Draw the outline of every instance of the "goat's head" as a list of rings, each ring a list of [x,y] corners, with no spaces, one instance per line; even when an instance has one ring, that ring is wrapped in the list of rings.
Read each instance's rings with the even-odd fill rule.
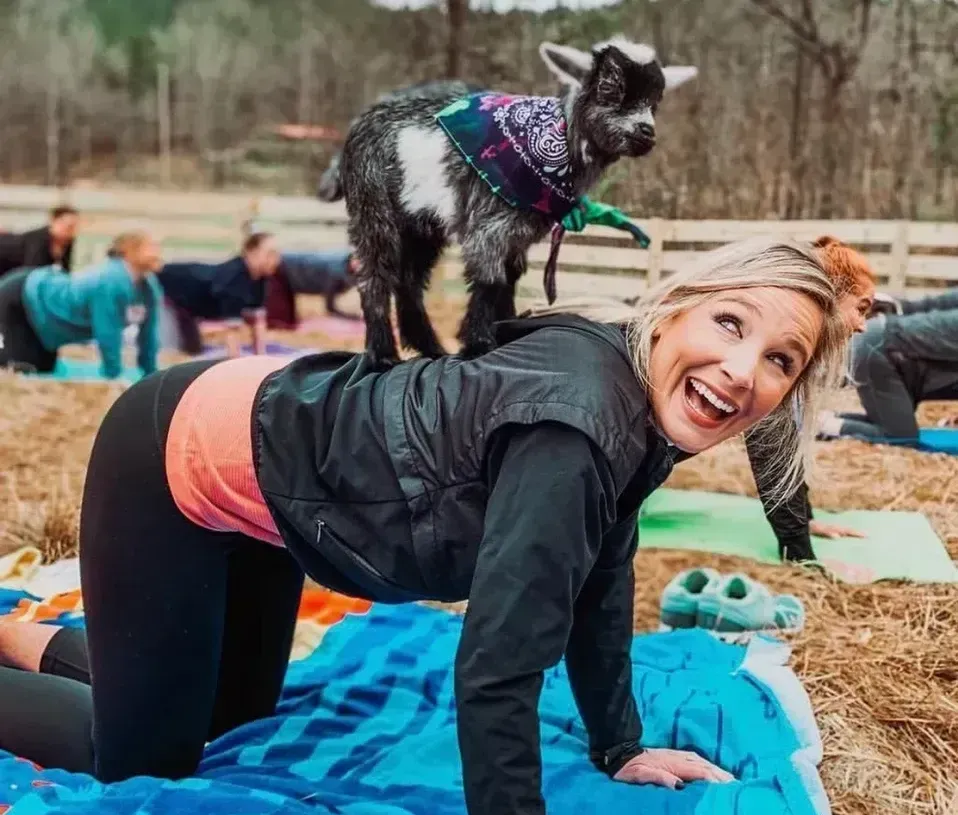
[[[539,46],[540,55],[551,71],[569,90],[570,112],[576,124],[574,137],[584,139],[609,158],[643,156],[656,145],[655,114],[665,90],[677,87],[697,75],[697,68],[684,66],[661,66],[652,47],[618,37],[594,45],[591,54],[571,47],[545,42]]]

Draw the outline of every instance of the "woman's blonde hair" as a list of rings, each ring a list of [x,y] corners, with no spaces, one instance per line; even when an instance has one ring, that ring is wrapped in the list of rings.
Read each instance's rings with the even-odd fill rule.
[[[120,233],[114,239],[109,248],[107,253],[109,257],[125,257],[152,239],[152,235],[145,229],[132,229]]]
[[[781,502],[797,487],[810,465],[815,431],[814,420],[826,396],[838,387],[845,368],[846,330],[836,306],[836,288],[811,244],[784,239],[761,237],[731,243],[701,255],[693,262],[648,290],[633,307],[623,302],[596,300],[568,301],[532,310],[532,315],[575,313],[599,322],[625,323],[628,327],[628,341],[636,374],[647,387],[649,364],[657,330],[669,319],[699,305],[724,291],[771,286],[807,295],[824,313],[824,323],[811,359],[779,406],[747,433],[761,432],[761,439],[777,438],[775,449],[783,452],[772,464],[775,469],[775,500]]]

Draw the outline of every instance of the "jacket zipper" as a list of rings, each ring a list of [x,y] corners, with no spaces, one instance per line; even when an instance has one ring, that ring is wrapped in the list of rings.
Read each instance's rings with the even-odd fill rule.
[[[347,557],[362,568],[367,571],[367,573],[387,586],[394,585],[386,578],[370,563],[363,557],[346,544],[340,544],[334,540],[332,545],[338,545]],[[326,525],[325,521],[318,519],[316,520],[317,528],[316,543],[317,547],[321,542]]]

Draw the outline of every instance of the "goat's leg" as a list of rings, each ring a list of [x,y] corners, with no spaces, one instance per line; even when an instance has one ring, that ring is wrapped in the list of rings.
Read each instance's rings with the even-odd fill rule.
[[[393,216],[392,212],[380,197],[371,195],[358,201],[348,201],[349,219],[348,233],[358,261],[356,276],[363,316],[366,326],[365,352],[375,367],[387,367],[398,362],[399,357],[390,314],[390,300],[400,281],[402,235],[400,225]]]
[[[514,284],[510,284],[507,270],[512,253],[508,251],[509,247],[493,238],[488,231],[478,230],[462,246],[463,271],[469,291],[469,303],[466,307],[466,313],[459,326],[459,340],[462,344],[462,357],[476,357],[491,351],[496,345],[494,326],[508,308],[507,304],[513,301]]]
[[[508,289],[506,284],[498,283],[488,284],[473,282],[469,284],[470,295],[465,315],[460,326],[458,337],[462,345],[461,355],[468,358],[479,356],[494,349],[496,345],[493,327],[500,309],[500,304]]]
[[[444,356],[447,352],[435,333],[424,304],[424,292],[422,287],[401,287],[396,294],[396,305],[400,336],[404,347],[418,351],[423,357],[436,358]]]
[[[404,347],[416,350],[425,357],[436,358],[443,356],[447,353],[435,332],[424,304],[424,292],[445,242],[440,234],[433,236],[408,234],[404,234],[401,279],[396,292],[396,307],[400,337]]]
[[[366,337],[365,341],[366,353],[372,365],[376,367],[388,367],[400,361],[392,326],[389,309],[390,305],[391,288],[384,276],[375,274],[367,274],[358,284],[362,310],[366,328]]]
[[[516,317],[515,297],[518,279],[526,272],[526,260],[524,256],[520,255],[509,260],[506,264],[506,285],[502,287],[496,311],[496,321],[510,320]]]

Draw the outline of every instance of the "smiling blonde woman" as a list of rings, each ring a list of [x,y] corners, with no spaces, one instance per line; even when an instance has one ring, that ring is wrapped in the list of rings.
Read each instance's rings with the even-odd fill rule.
[[[728,781],[731,774],[694,754],[646,745],[632,686],[630,653],[638,508],[678,462],[761,423],[793,421],[792,398],[811,408],[842,369],[844,338],[833,285],[810,247],[773,240],[756,240],[723,248],[662,283],[623,326],[558,313],[500,323],[497,349],[479,358],[412,359],[382,373],[362,355],[322,354],[291,361],[254,358],[181,365],[137,383],[118,400],[98,433],[87,476],[81,524],[81,562],[92,684],[93,743],[84,768],[106,782],[138,775],[181,777],[194,772],[207,739],[274,710],[286,667],[304,572],[332,590],[382,603],[469,600],[454,673],[467,811],[472,815],[543,815],[537,701],[545,672],[563,658],[590,741],[582,750],[612,780],[677,787],[690,780]],[[28,728],[0,727],[0,746],[51,767],[66,760],[70,732],[90,732],[89,722],[38,713]],[[802,428],[795,454],[780,474],[782,490],[792,486],[812,431]],[[58,705],[51,697],[23,708],[83,712],[82,704]],[[163,597],[162,616],[143,596]]]

